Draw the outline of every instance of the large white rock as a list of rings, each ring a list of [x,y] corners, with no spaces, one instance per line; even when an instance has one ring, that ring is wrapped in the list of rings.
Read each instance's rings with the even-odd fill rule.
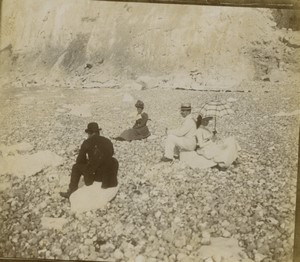
[[[7,156],[12,154],[16,154],[20,152],[28,152],[32,150],[33,150],[33,146],[30,144],[26,142],[22,142],[12,145],[8,146],[4,145],[0,145],[0,150],[2,154],[2,156]]]
[[[17,154],[12,156],[0,157],[0,174],[12,174],[16,176],[28,176],[33,175],[45,168],[50,166],[54,167],[62,164],[63,160],[61,157],[50,151],[46,150],[47,151],[39,151],[36,153],[29,155],[21,155]]]
[[[60,218],[46,217],[42,217],[41,220],[41,224],[43,228],[50,229],[62,230],[63,226],[67,223],[67,219],[65,218]]]
[[[211,238],[211,244],[208,246],[201,246],[200,250],[199,251],[199,258],[204,258],[216,256],[220,256],[226,259],[240,258],[240,253],[244,251],[243,250],[238,244],[238,240],[237,240],[233,238],[224,238],[218,237],[220,238]]]
[[[120,186],[105,189],[101,188],[102,183],[100,182],[94,182],[92,185],[88,186],[84,186],[80,188],[76,191],[70,196],[71,207],[71,211],[79,213],[88,211],[96,209],[101,209],[105,207],[107,203],[113,199],[116,195],[118,191],[119,187]]]

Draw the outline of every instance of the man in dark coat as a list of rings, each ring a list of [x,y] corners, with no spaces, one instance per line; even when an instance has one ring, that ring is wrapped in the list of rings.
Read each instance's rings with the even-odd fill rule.
[[[85,185],[89,186],[95,181],[102,182],[102,188],[116,187],[118,185],[117,176],[118,169],[119,165],[117,159],[113,158],[114,150],[112,142],[108,139],[100,135],[100,129],[97,123],[93,122],[88,124],[87,128],[85,131],[88,135],[88,137],[82,144],[78,155],[76,160],[76,164],[73,165],[69,187],[68,192],[60,192],[61,197],[69,198],[72,193],[78,189],[78,186],[81,175],[83,175],[84,179]]]

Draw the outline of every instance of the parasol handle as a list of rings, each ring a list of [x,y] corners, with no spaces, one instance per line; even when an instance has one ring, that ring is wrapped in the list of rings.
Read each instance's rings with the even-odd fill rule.
[[[214,121],[215,119],[214,124],[214,129],[213,134],[216,135],[217,134],[216,127],[216,115],[215,117]]]

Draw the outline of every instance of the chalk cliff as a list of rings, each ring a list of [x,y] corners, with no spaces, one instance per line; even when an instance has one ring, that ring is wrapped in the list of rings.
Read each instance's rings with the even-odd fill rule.
[[[295,48],[287,45],[289,31],[285,29],[278,29],[269,9],[240,8],[155,4],[108,2],[81,0],[47,0],[43,1],[33,0],[3,0],[2,5],[0,55],[3,73],[9,70],[20,77],[34,76],[37,82],[41,79],[55,81],[62,79],[75,86],[119,86],[139,84],[149,87],[168,87],[197,88],[203,86],[233,87],[245,80],[259,80],[271,78],[288,70],[295,57]]]

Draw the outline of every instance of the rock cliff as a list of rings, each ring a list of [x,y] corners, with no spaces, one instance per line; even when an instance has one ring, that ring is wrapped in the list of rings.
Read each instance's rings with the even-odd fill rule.
[[[295,62],[295,54],[299,40],[294,47],[288,46],[291,30],[277,28],[271,10],[265,9],[154,4],[109,2],[82,0],[48,0],[44,1],[30,0],[3,0],[2,4],[0,56],[2,63],[2,71],[10,71],[23,83],[24,77],[30,84],[37,84],[41,81],[49,83],[64,81],[68,86],[83,87],[119,87],[128,86],[140,88],[167,87],[194,88],[212,86],[220,88],[237,86],[245,80],[270,80],[278,81],[278,75],[285,74]]]

